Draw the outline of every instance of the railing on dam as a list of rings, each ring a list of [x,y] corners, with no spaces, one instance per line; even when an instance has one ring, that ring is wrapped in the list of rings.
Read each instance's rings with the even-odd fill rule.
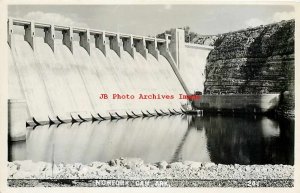
[[[214,47],[213,46],[205,45],[196,44],[190,43],[185,43],[185,47],[190,48],[199,49],[203,49],[212,50]]]
[[[123,46],[125,51],[129,52],[132,57],[134,57],[132,49],[134,47],[145,57],[146,48],[148,49],[149,53],[158,59],[158,53],[157,48],[164,47],[168,50],[168,46],[169,42],[168,36],[164,39],[154,37],[150,37],[137,35],[120,33],[101,30],[67,26],[58,25],[46,23],[30,21],[26,20],[13,18],[8,18],[8,43],[11,47],[11,35],[13,32],[13,26],[24,26],[25,30],[25,39],[31,46],[33,50],[34,48],[33,38],[35,35],[35,29],[44,29],[45,33],[45,41],[51,48],[54,52],[54,47],[55,31],[61,31],[63,34],[63,42],[73,53],[73,48],[72,44],[74,32],[80,35],[80,45],[85,48],[90,55],[90,36],[94,36],[95,38],[96,47],[102,51],[105,56],[106,54],[105,47],[108,43],[106,39],[110,40],[110,47],[115,50],[121,58],[119,47]]]

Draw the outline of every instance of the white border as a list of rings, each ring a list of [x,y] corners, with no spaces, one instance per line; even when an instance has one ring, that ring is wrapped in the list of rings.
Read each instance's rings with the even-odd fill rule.
[[[269,0],[265,1],[209,1],[191,0],[187,1],[171,0],[145,0],[141,1],[133,0],[114,1],[102,0],[43,0],[45,1],[37,0],[26,1],[24,0],[12,0],[8,2],[7,0],[0,0],[0,19],[2,26],[0,29],[0,57],[1,59],[0,68],[0,144],[0,193],[13,192],[27,193],[50,192],[60,193],[63,192],[77,193],[98,192],[146,192],[144,193],[153,192],[200,192],[224,192],[237,193],[250,192],[279,193],[300,192],[299,183],[300,185],[299,160],[299,154],[298,154],[300,146],[299,137],[299,119],[296,119],[295,124],[295,184],[294,188],[101,188],[97,187],[93,188],[81,188],[77,187],[67,188],[11,188],[7,187],[7,88],[8,84],[7,79],[7,72],[8,70],[6,48],[7,33],[6,29],[7,5],[12,4],[227,4],[241,4],[245,5],[249,4],[272,5],[294,5],[296,14],[295,49],[295,99],[296,97],[295,116],[298,117],[299,105],[299,93],[300,75],[299,71],[300,59],[300,45],[299,47],[300,24],[299,20],[300,16],[300,1],[273,1]]]

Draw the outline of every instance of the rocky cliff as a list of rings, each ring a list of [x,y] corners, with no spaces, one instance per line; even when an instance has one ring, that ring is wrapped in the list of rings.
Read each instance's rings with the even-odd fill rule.
[[[289,90],[293,90],[294,74],[294,32],[295,24],[293,20],[245,30],[220,35],[218,39],[214,42],[215,49],[211,51],[207,59],[205,88],[206,92],[248,93],[268,93],[281,92]]]
[[[295,24],[294,20],[290,20],[249,29],[223,34],[218,36],[214,43],[215,48],[212,50],[207,59],[205,89],[205,93],[241,93],[245,94],[250,93],[281,93],[285,92],[285,96],[290,102],[285,103],[285,108],[289,109],[293,109],[294,87],[294,38]]]

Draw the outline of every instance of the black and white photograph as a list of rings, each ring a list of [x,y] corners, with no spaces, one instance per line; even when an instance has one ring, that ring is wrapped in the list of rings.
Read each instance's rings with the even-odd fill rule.
[[[296,118],[295,114],[296,86],[295,66],[296,62],[296,2],[282,3],[250,3],[234,2],[212,3],[164,1],[155,3],[89,3],[80,4],[69,0],[67,4],[7,3],[6,10],[2,48],[6,58],[1,62],[6,76],[1,94],[5,97],[2,119],[6,120],[4,127],[3,145],[5,150],[1,155],[5,161],[1,168],[5,168],[4,179],[6,188],[0,190],[4,192],[8,189],[46,187],[48,192],[54,187],[92,187],[100,190],[106,187],[127,189],[131,187],[140,188],[150,187],[154,191],[160,188],[224,188],[247,189],[267,187],[272,188],[286,188],[295,192],[297,177],[296,170]]]

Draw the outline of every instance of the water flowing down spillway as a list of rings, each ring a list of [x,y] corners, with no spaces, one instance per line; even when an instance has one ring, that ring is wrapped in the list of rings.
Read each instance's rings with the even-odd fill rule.
[[[155,110],[168,112],[168,109],[180,109],[185,100],[179,100],[179,94],[186,94],[168,61],[164,56],[159,55],[158,60],[147,52],[147,59],[134,49],[134,58],[127,52],[123,50],[120,58],[113,49],[108,49],[105,56],[92,41],[91,46],[90,54],[80,45],[78,41],[73,41],[73,53],[63,44],[61,39],[55,39],[55,47],[54,52],[42,37],[34,37],[34,47],[33,49],[21,34],[14,34],[11,48],[9,48],[9,95],[10,99],[25,99],[28,107],[29,115],[39,120],[48,120],[48,115],[51,119],[55,119],[57,115],[62,119],[70,119],[70,115],[76,118],[78,114],[84,117],[96,116],[99,112],[103,117],[116,112],[122,115],[132,111],[138,114],[148,111],[153,114]],[[140,93],[146,95],[155,94],[174,95],[174,99],[158,99],[154,100],[148,99],[138,99]],[[113,94],[124,94],[134,95],[136,99],[112,99]],[[99,99],[100,94],[107,94],[109,99]]]

